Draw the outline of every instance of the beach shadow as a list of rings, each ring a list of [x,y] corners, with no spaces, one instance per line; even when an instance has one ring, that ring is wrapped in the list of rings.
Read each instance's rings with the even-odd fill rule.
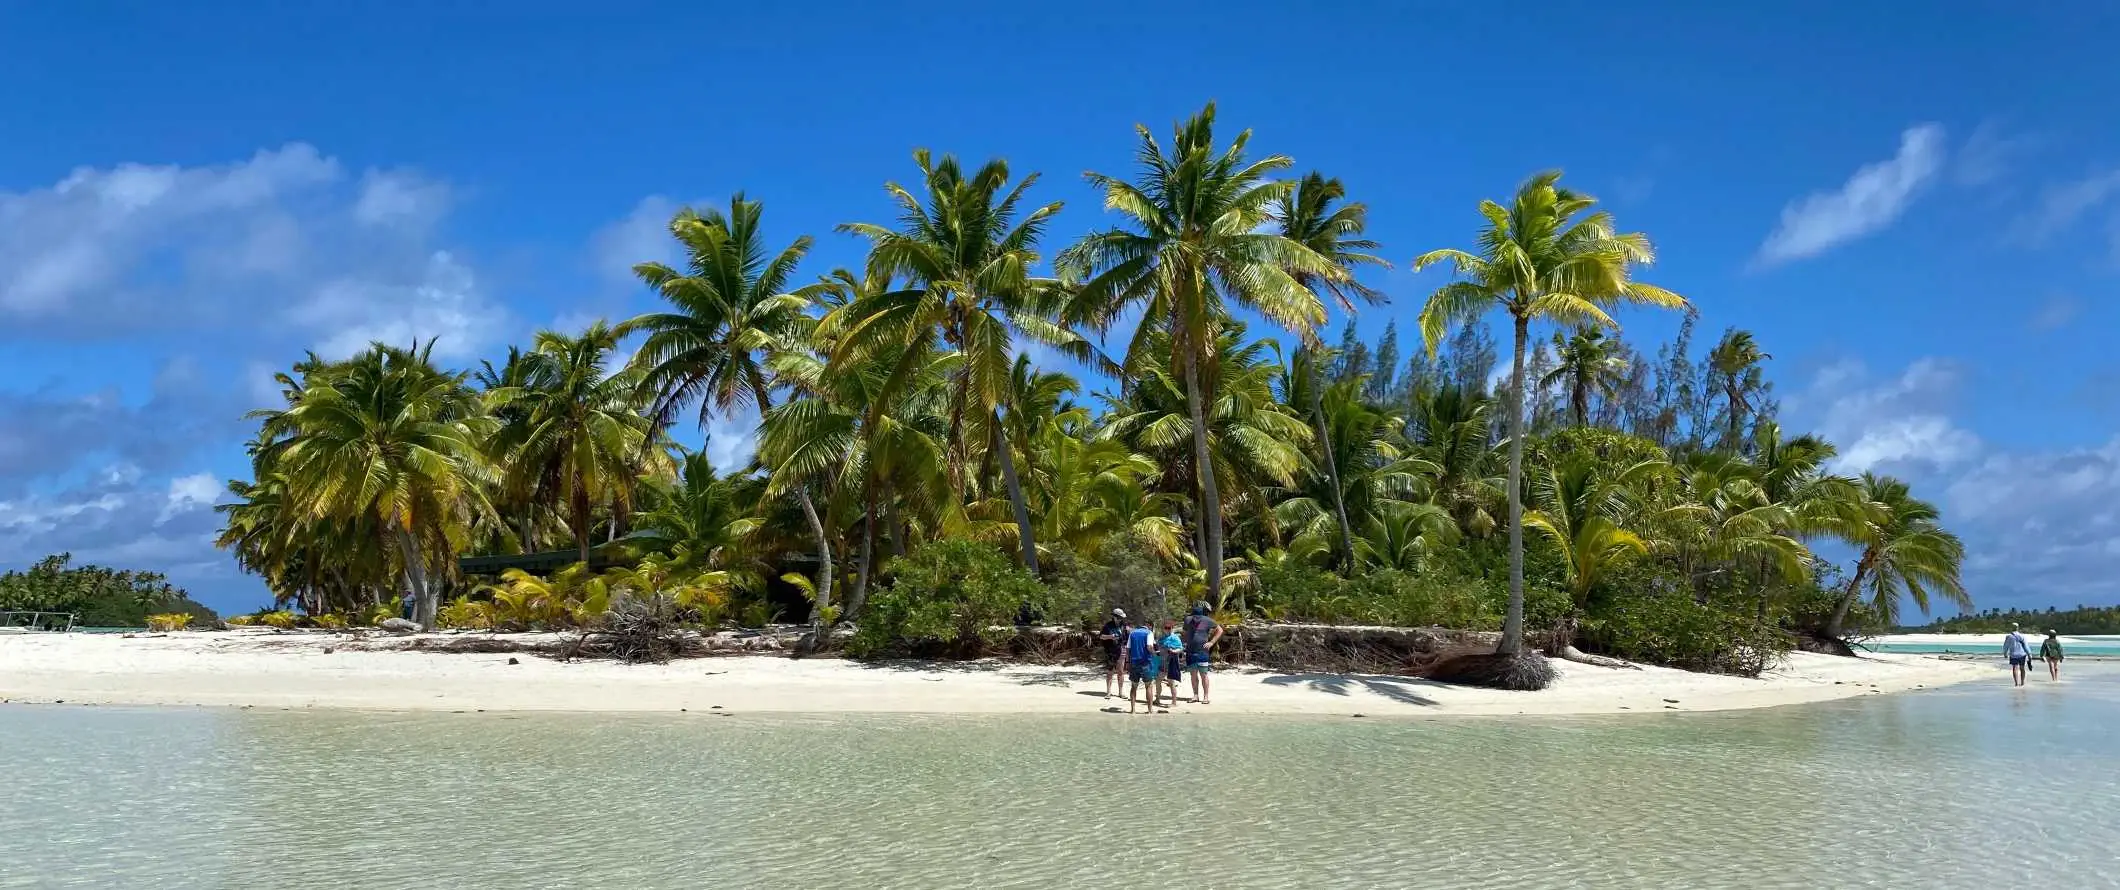
[[[1444,685],[1416,678],[1381,675],[1317,674],[1284,674],[1264,679],[1266,685],[1283,687],[1306,686],[1316,691],[1347,697],[1357,686],[1401,704],[1429,707],[1437,706],[1439,702],[1416,691],[1425,688],[1433,688]]]
[[[1019,662],[1007,662],[991,660],[960,662],[911,659],[892,659],[869,662],[849,662],[865,669],[920,673],[961,674],[967,675],[1008,673],[1008,678],[1019,685],[1064,687],[1076,683],[1102,679],[1102,667],[1079,665],[1031,665]]]

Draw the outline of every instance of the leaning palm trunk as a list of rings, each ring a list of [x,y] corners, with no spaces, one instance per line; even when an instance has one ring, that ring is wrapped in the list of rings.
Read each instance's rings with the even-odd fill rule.
[[[1824,636],[1836,639],[1843,637],[1847,617],[1859,593],[1860,584],[1872,566],[1875,556],[1874,552],[1866,552],[1860,559],[1828,622]]]
[[[1200,559],[1206,574],[1206,591],[1212,602],[1220,605],[1222,569],[1222,535],[1219,496],[1208,445],[1203,393],[1201,389],[1198,356],[1193,350],[1185,349],[1184,363],[1188,410],[1192,428],[1195,464],[1201,495],[1199,518],[1202,527]]]
[[[1010,444],[1002,431],[999,416],[992,413],[993,446],[999,458],[1001,471],[1017,525],[1023,565],[1034,576],[1039,570],[1034,536],[1026,500],[1017,473]]]
[[[825,610],[829,607],[833,577],[833,566],[829,538],[806,485],[797,485],[795,492],[799,504],[818,542],[819,569],[816,582],[816,595],[810,620],[813,630],[822,630]]]
[[[1522,475],[1525,347],[1528,335],[1528,320],[1519,316],[1515,319],[1510,414],[1508,426],[1510,442],[1508,475],[1509,539],[1509,592],[1502,638],[1496,650],[1497,654],[1514,655],[1521,651],[1524,639],[1524,559],[1521,479]]]
[[[1344,567],[1350,571],[1354,568],[1355,558],[1353,539],[1329,428],[1323,406],[1321,384],[1314,366],[1311,370],[1313,379],[1311,389],[1315,421],[1329,483],[1332,488],[1334,506],[1345,560]]]

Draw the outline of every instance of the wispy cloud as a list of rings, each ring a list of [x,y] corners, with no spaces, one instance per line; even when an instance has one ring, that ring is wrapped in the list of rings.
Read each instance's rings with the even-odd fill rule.
[[[1897,220],[1928,183],[1943,169],[1946,154],[1944,129],[1938,124],[1922,124],[1903,131],[1898,152],[1893,158],[1861,167],[1838,190],[1814,193],[1784,207],[1780,223],[1761,246],[1755,261],[1764,266],[1815,256],[1837,246],[1883,229]]]
[[[2036,310],[2027,323],[2032,330],[2042,332],[2056,330],[2066,325],[2075,319],[2082,308],[2080,302],[2070,296],[2064,294],[2051,297]]]
[[[2043,192],[2035,210],[2019,220],[2016,230],[2020,240],[2036,246],[2046,243],[2090,214],[2120,197],[2120,167],[2094,172],[2078,179],[2051,185]]]

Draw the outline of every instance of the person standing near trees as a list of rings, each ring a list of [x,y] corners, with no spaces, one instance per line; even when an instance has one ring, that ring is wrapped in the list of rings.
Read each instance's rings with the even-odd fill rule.
[[[1125,610],[1115,607],[1097,635],[1097,639],[1103,650],[1107,698],[1124,689],[1125,678],[1122,673],[1120,653],[1129,629]]]
[[[1185,619],[1183,639],[1195,704],[1209,704],[1210,684],[1210,650],[1221,637],[1223,628],[1209,615],[1209,607],[1204,601],[1195,604],[1189,616]]]
[[[2024,686],[2028,669],[2029,651],[2027,641],[2021,633],[2021,626],[2012,624],[2012,631],[2007,634],[2004,641],[2004,654],[2010,665],[2013,679],[2013,686]]]
[[[1128,683],[1129,713],[1133,713],[1137,693],[1145,690],[1148,696],[1148,713],[1154,714],[1156,703],[1156,684],[1158,679],[1154,674],[1154,643],[1148,621],[1144,621],[1131,627],[1126,638],[1126,655],[1128,666]]]
[[[2046,638],[2042,643],[2039,655],[2049,669],[2051,680],[2058,681],[2059,673],[2064,656],[2062,645],[2059,641],[2057,631],[2053,629],[2048,629]]]

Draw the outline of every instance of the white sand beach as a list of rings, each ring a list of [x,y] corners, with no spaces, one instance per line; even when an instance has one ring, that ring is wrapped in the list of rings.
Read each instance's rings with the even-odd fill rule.
[[[1092,713],[1122,701],[1101,699],[1104,683],[1096,669],[1087,666],[978,663],[867,664],[834,658],[794,659],[768,654],[697,658],[660,665],[627,665],[604,661],[567,662],[531,655],[364,651],[346,634],[246,632],[146,635],[32,634],[0,637],[0,699],[18,703],[411,710],[640,712],[720,709],[732,712]],[[1794,652],[1783,665],[1759,680],[1664,669],[1618,670],[1563,662],[1561,679],[1546,692],[1520,693],[1464,688],[1404,677],[1286,673],[1225,668],[1216,673],[1212,705],[1179,704],[1178,713],[1428,715],[1577,715],[1758,708],[1904,691],[2003,676],[1995,667],[1909,655],[1880,655],[1854,659]]]

